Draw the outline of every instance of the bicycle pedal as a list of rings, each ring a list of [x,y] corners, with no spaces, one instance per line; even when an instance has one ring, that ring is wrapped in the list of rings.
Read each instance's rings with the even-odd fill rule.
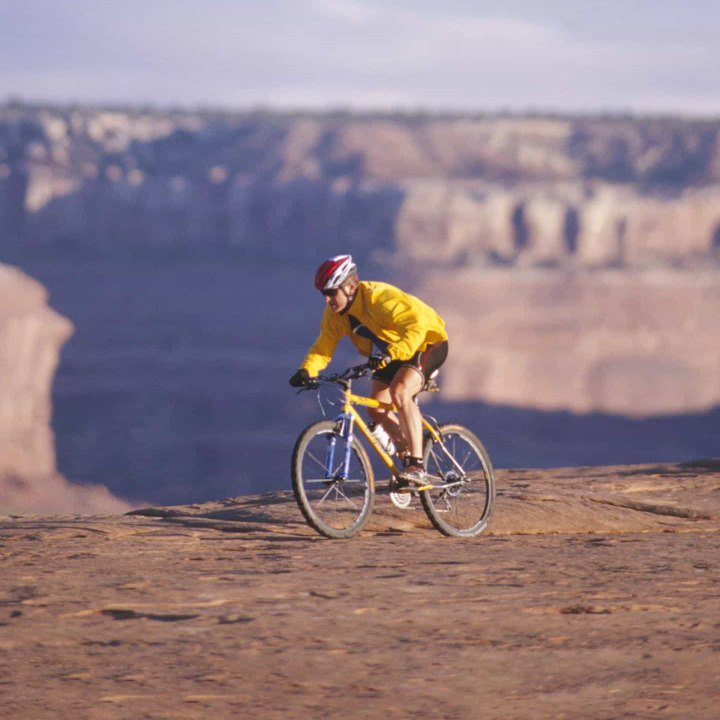
[[[431,484],[427,484],[425,485],[419,486],[414,488],[415,491],[420,492],[428,490],[431,490],[435,487]]]

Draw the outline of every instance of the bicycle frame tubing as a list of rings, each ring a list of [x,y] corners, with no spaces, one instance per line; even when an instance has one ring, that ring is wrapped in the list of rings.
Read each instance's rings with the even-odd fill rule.
[[[341,416],[344,422],[342,435],[349,441],[346,445],[344,470],[346,477],[349,470],[350,454],[351,450],[353,426],[356,422],[362,433],[392,473],[396,470],[394,462],[388,453],[382,448],[377,440],[372,434],[362,417],[352,405],[359,405],[389,411],[397,411],[393,403],[386,403],[370,398],[353,394],[350,389],[346,387],[344,394],[343,412]],[[426,421],[423,416],[422,420],[423,426],[432,436],[436,442],[441,442],[442,438],[434,427]],[[334,447],[328,449],[328,453],[334,453]]]

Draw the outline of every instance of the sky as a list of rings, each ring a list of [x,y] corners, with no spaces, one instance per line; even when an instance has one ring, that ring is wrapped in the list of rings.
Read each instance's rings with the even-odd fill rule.
[[[445,112],[528,112],[670,114],[707,117],[720,117],[720,1],[711,0],[482,0],[116,0],[3,0],[0,6],[0,101],[151,105],[165,107],[386,110]]]

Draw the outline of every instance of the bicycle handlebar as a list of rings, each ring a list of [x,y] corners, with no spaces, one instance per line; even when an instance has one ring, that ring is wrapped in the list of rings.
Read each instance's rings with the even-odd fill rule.
[[[316,378],[310,378],[320,382],[343,384],[343,381],[358,379],[365,376],[371,370],[368,362],[360,365],[350,367],[341,373],[337,373],[330,375],[320,375]]]
[[[371,373],[372,369],[368,361],[360,365],[350,367],[341,373],[337,373],[330,375],[319,375],[313,378],[309,378],[305,386],[299,389],[297,393],[313,390],[317,390],[324,384],[335,383],[349,389],[349,381],[362,378]],[[438,392],[439,388],[436,381],[437,371],[436,369],[425,382],[421,390],[422,391]]]
[[[319,375],[314,378],[310,378],[304,387],[297,392],[316,390],[323,384],[334,383],[347,387],[347,381],[358,379],[366,376],[371,369],[368,363],[350,367],[341,373],[335,373],[331,375]]]

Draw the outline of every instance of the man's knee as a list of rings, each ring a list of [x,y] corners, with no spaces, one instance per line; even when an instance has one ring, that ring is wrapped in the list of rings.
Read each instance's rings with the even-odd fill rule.
[[[398,407],[401,407],[406,404],[413,401],[414,396],[419,390],[415,388],[413,383],[410,383],[401,381],[399,382],[391,388],[391,394],[393,399],[393,403]]]

